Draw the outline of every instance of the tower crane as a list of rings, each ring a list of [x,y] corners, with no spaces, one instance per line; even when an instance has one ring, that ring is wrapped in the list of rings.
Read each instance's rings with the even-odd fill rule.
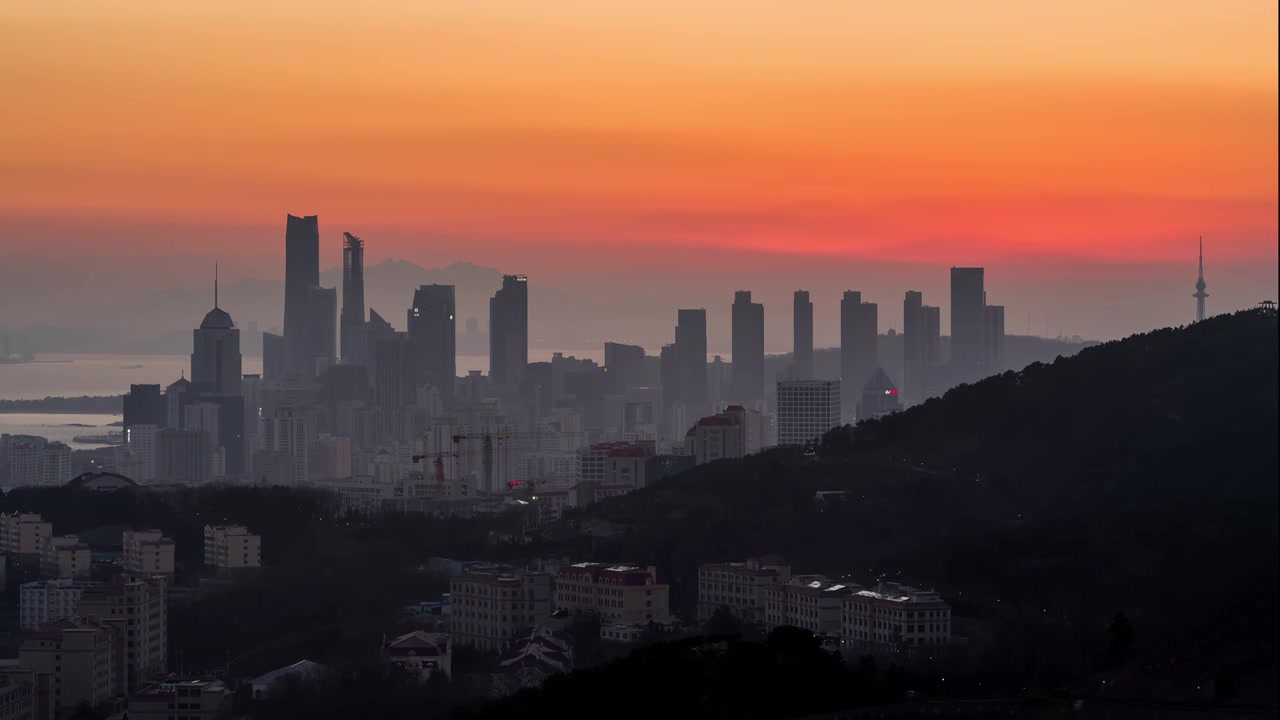
[[[433,453],[416,454],[412,456],[412,462],[416,464],[425,459],[434,458],[434,466],[436,481],[439,489],[443,495],[445,485],[444,456],[455,457],[459,455],[455,452],[437,452]]]
[[[486,489],[492,487],[493,456],[493,440],[502,440],[532,438],[536,440],[542,436],[540,432],[518,432],[488,433],[471,433],[457,434],[452,436],[453,443],[459,446],[464,441],[480,440],[483,444],[482,466],[484,475],[484,485]]]

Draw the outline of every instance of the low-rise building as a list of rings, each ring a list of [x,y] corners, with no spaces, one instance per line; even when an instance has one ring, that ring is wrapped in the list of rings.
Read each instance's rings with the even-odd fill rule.
[[[0,720],[45,720],[50,716],[46,713],[42,716],[41,711],[39,680],[33,672],[26,676],[20,672],[0,674]]]
[[[574,658],[574,645],[572,637],[568,633],[545,626],[537,626],[520,632],[509,639],[507,649],[500,654],[496,663],[495,686],[510,691],[520,688],[540,687],[548,676],[569,672],[573,670]]]
[[[261,567],[261,537],[251,533],[243,526],[210,526],[204,527],[204,563],[207,568],[222,572],[235,572]]]
[[[382,654],[388,663],[399,666],[411,676],[425,682],[433,673],[440,672],[447,676],[452,676],[450,638],[448,634],[413,631],[383,642]]]
[[[450,590],[452,605],[450,631],[453,641],[460,646],[470,646],[486,652],[499,652],[507,648],[513,635],[520,631],[547,621],[551,612],[552,579],[549,574],[508,568],[493,567],[469,569],[451,579]]]
[[[192,680],[180,682],[162,682],[149,685],[130,697],[128,705],[128,717],[132,720],[227,720],[232,717],[232,691],[220,680]]]
[[[709,563],[699,567],[697,618],[699,622],[706,622],[720,606],[727,607],[734,616],[742,621],[761,626],[766,622],[767,591],[775,584],[789,582],[792,574],[790,565],[778,556],[767,556],[762,558],[748,559],[742,562]]]
[[[839,637],[841,630],[842,599],[863,588],[859,586],[829,582],[820,576],[793,576],[790,581],[773,584],[766,592],[765,627],[768,631],[780,626],[793,626],[805,629],[819,636]]]
[[[40,630],[53,621],[80,615],[79,605],[82,593],[87,589],[96,588],[99,583],[87,580],[72,578],[57,579],[32,582],[23,584],[20,589],[20,627],[25,630]]]
[[[44,545],[41,557],[41,575],[47,578],[88,578],[91,567],[91,549],[74,535],[53,537]]]
[[[279,682],[289,678],[304,682],[312,681],[318,682],[330,671],[326,667],[309,660],[301,660],[291,665],[279,668],[253,679],[251,683],[252,699],[257,700],[263,700],[269,698],[273,687]]]
[[[116,664],[122,642],[117,629],[95,618],[66,618],[51,623],[43,630],[28,635],[22,642],[19,652],[19,668],[50,675],[53,695],[53,712],[60,717],[83,702],[93,705],[113,700],[123,693]]]
[[[858,590],[841,599],[841,633],[842,645],[853,651],[883,654],[898,652],[921,646],[935,647],[949,645],[951,641],[951,608],[936,591],[919,589],[893,582],[880,582],[874,590]]]
[[[154,575],[173,575],[175,563],[175,543],[160,531],[154,530],[125,531],[122,536],[122,542],[125,572],[143,576]]]
[[[663,624],[670,622],[669,603],[669,585],[659,575],[655,567],[644,568],[626,564],[579,563],[561,567],[556,578],[556,607],[575,613],[597,614],[604,622],[628,625],[636,625],[652,623]]]

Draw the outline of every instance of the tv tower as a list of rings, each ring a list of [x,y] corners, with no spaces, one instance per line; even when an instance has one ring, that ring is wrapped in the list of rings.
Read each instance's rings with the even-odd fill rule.
[[[1205,292],[1206,284],[1204,279],[1203,264],[1203,237],[1200,238],[1199,267],[1198,279],[1196,283],[1196,288],[1197,292],[1193,295],[1197,300],[1197,305],[1196,322],[1203,321],[1205,317],[1205,300],[1209,295]]]

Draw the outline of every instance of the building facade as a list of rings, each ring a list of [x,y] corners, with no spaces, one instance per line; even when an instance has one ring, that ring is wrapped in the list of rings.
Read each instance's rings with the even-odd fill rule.
[[[626,564],[579,563],[560,567],[555,584],[557,610],[598,615],[604,622],[623,625],[664,624],[670,622],[669,603],[669,586],[654,567],[643,568]]]
[[[922,590],[898,583],[882,582],[874,590],[860,589],[844,597],[841,602],[841,631],[842,645],[851,651],[881,654],[897,652],[923,646],[935,647],[949,645],[951,641],[951,609],[938,593],[930,590]]]
[[[243,526],[204,526],[204,563],[206,568],[214,569],[220,572],[231,572],[261,567],[261,537],[251,533]]]
[[[699,622],[705,622],[723,605],[738,619],[759,626],[765,625],[768,590],[776,584],[789,582],[791,578],[791,565],[777,556],[767,556],[762,558],[748,559],[742,562],[710,563],[700,566],[698,574],[698,593],[697,618]]]
[[[824,433],[840,425],[841,417],[841,382],[837,380],[796,380],[777,382],[777,420],[778,444],[784,446],[801,446],[821,438]]]
[[[509,568],[488,568],[466,571],[452,578],[450,584],[452,615],[450,623],[450,636],[457,645],[473,647],[484,652],[500,652],[508,648],[510,639],[517,631],[546,622],[551,613],[552,578],[549,574]]]
[[[157,575],[159,574],[173,576],[175,561],[175,543],[158,530],[123,531],[122,542],[125,572],[141,576]]]

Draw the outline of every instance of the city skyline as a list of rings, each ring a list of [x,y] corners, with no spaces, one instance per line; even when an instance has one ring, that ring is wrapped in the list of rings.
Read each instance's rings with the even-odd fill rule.
[[[279,211],[324,215],[326,226],[369,238],[368,266],[399,258],[430,268],[464,260],[523,271],[549,288],[654,295],[700,282],[749,287],[770,305],[771,283],[823,293],[805,274],[841,275],[885,308],[907,287],[937,295],[915,279],[952,265],[981,265],[1011,281],[1003,298],[1012,328],[1025,325],[1104,340],[1180,321],[1157,293],[1135,297],[1134,285],[1171,293],[1202,233],[1212,244],[1219,307],[1243,307],[1277,294],[1276,8],[1260,3],[1217,8],[1189,2],[1005,4],[963,9],[808,6],[780,11],[765,3],[613,3],[594,9],[554,2],[490,13],[451,2],[349,14],[331,2],[306,5],[315,32],[293,37],[286,17],[244,5],[172,8],[144,1],[110,11],[76,2],[6,11],[0,20],[16,40],[0,51],[14,102],[27,110],[4,119],[6,136],[25,139],[0,161],[0,218],[5,224],[0,325],[47,321],[68,311],[54,289],[104,268],[119,273],[125,287],[100,290],[125,304],[175,286],[172,272],[144,273],[139,264],[171,268],[219,257],[227,280],[275,277],[282,259],[271,254]],[[117,99],[160,92],[168,99],[163,112],[142,113]],[[341,266],[340,247],[325,231],[321,268]],[[323,39],[340,37],[361,51],[332,54]],[[43,118],[91,116],[92,125],[43,122]]]

